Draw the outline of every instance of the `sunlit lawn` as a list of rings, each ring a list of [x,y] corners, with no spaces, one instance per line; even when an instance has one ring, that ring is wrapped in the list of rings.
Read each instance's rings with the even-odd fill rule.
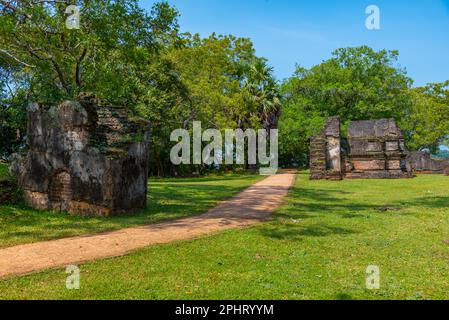
[[[181,179],[149,179],[149,195],[147,209],[125,216],[106,218],[88,218],[46,211],[37,211],[24,205],[0,206],[0,247],[10,246],[15,244],[39,241],[76,235],[92,233],[157,222],[164,220],[189,216],[202,213],[213,207],[220,201],[228,198],[262,178],[256,175],[235,175],[210,176],[201,178]],[[0,172],[4,168],[0,164]]]
[[[0,298],[122,299],[127,298],[154,299],[440,299],[449,298],[449,178],[439,175],[420,176],[410,180],[360,180],[336,182],[324,181],[311,182],[301,173],[284,206],[278,210],[272,222],[242,230],[234,230],[197,240],[150,247],[123,257],[94,262],[81,266],[81,290],[66,290],[65,285],[65,270],[48,271],[29,276],[0,281]],[[366,290],[366,269],[368,265],[377,265],[380,269],[380,290]],[[167,182],[161,182],[159,195],[163,194]]]

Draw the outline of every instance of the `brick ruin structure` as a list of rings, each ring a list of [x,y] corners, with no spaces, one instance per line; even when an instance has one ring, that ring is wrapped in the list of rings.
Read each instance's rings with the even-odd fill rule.
[[[409,164],[413,172],[427,174],[440,174],[444,173],[447,168],[449,173],[449,159],[432,159],[430,152],[420,151],[415,151],[409,153],[407,157],[407,161]]]
[[[313,180],[327,179],[334,180],[341,180],[343,177],[342,165],[340,129],[340,121],[338,117],[330,117],[327,121],[325,126],[321,133],[311,138],[310,145],[310,178]]]
[[[381,119],[379,120],[355,121],[350,123],[348,130],[348,155],[345,162],[346,172],[346,176],[352,178],[401,178],[412,177],[406,161],[407,151],[403,134],[393,119]]]
[[[412,176],[406,160],[407,154],[403,135],[393,119],[354,121],[349,123],[347,138],[342,138],[340,130],[340,121],[338,117],[331,117],[327,121],[325,126],[321,133],[310,140],[310,179],[315,180],[323,179],[340,180],[344,178],[407,178]]]
[[[26,202],[36,209],[64,211],[79,215],[98,216],[108,216],[128,213],[146,207],[147,200],[148,144],[148,123],[141,119],[129,119],[123,108],[99,105],[98,101],[91,95],[83,95],[76,101],[67,101],[57,106],[47,106],[34,103],[29,105],[27,130],[28,148],[26,156],[22,158],[16,155],[12,161],[11,170],[18,178],[19,185],[23,188]]]

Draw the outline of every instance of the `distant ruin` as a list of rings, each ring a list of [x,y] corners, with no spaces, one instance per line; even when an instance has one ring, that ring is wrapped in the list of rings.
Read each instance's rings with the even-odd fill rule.
[[[123,108],[99,105],[98,101],[92,96],[84,95],[77,101],[67,101],[57,106],[48,106],[37,104],[31,104],[28,109],[28,152],[22,160],[16,156],[10,169],[18,176],[18,182],[23,189],[26,202],[34,208],[63,211],[81,215],[98,216],[107,216],[127,213],[137,209],[145,208],[147,201],[147,182],[148,162],[147,158],[148,130],[148,123],[140,119],[129,119]]]
[[[349,123],[347,138],[343,138],[340,131],[340,121],[338,117],[332,117],[327,120],[324,128],[319,135],[312,138],[310,144],[310,178],[314,180],[325,179],[334,180],[362,178],[410,178],[412,174],[406,160],[407,154],[403,135],[393,119],[387,119],[360,121],[354,121]]]
[[[413,172],[427,174],[440,174],[444,173],[446,168],[449,169],[449,159],[436,159],[432,158],[430,153],[425,151],[415,151],[409,153],[407,157],[407,161],[409,164]]]

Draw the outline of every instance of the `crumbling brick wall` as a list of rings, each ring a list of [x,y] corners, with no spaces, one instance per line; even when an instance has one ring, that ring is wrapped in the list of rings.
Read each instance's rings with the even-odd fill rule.
[[[316,180],[325,179],[326,175],[326,162],[327,164],[326,155],[326,140],[325,135],[321,134],[311,138],[310,143],[310,180]]]
[[[25,158],[15,160],[12,167],[24,192],[25,199],[33,208],[64,211],[82,215],[107,216],[126,213],[146,207],[147,199],[148,145],[148,123],[142,122],[130,121],[122,108],[99,105],[95,98],[89,95],[84,95],[77,101],[66,101],[57,106],[48,106],[37,104],[31,104],[28,109],[28,151]]]

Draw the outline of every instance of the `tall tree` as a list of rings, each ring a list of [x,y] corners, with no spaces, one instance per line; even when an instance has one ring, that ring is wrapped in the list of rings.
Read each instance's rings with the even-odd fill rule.
[[[252,63],[248,65],[245,85],[250,94],[252,101],[257,107],[259,116],[261,119],[263,128],[268,130],[276,127],[281,105],[279,94],[279,88],[273,75],[273,68],[268,65],[266,59],[262,58],[255,58]]]
[[[201,121],[204,129],[211,128],[219,130],[250,127],[257,128],[261,126],[261,120],[258,116],[257,106],[253,102],[250,94],[245,85],[248,67],[255,58],[254,46],[249,39],[218,35],[214,34],[206,38],[202,38],[198,35],[185,34],[182,46],[172,46],[167,52],[165,56],[174,66],[185,89],[185,97],[179,101],[168,117],[164,117],[164,129],[168,131],[158,139],[159,146],[158,150],[162,153],[158,155],[159,161],[165,164],[165,171],[182,171],[183,168],[173,168],[168,160],[170,147],[169,135],[170,131],[176,128],[182,128],[191,130],[193,121]],[[189,170],[193,168],[184,168]]]

